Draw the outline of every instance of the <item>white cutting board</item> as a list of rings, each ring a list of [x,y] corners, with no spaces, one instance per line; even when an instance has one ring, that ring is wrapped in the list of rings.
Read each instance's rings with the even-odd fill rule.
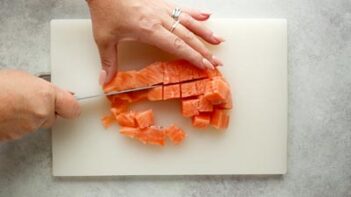
[[[224,65],[221,69],[232,88],[235,108],[231,113],[230,127],[224,132],[209,129],[205,131],[197,130],[191,127],[190,120],[180,116],[179,103],[175,101],[152,103],[145,103],[137,108],[147,108],[152,107],[155,111],[156,120],[159,125],[166,125],[173,122],[182,127],[187,132],[188,136],[185,142],[179,146],[167,145],[163,148],[144,145],[120,135],[116,125],[106,130],[101,125],[100,118],[108,112],[109,107],[107,101],[103,98],[81,102],[82,113],[79,119],[70,121],[60,119],[53,129],[52,140],[53,162],[53,176],[140,175],[179,175],[218,174],[286,174],[287,162],[287,25],[285,19],[213,19],[206,24],[227,40],[219,47],[211,47],[215,54],[224,61]],[[93,39],[90,20],[52,20],[51,25],[51,63],[52,81],[61,87],[72,91],[81,96],[102,92],[97,82],[100,65],[98,53]],[[120,70],[127,70],[133,68],[138,68],[158,60],[167,60],[170,56],[150,46],[130,42],[120,45],[119,64]]]

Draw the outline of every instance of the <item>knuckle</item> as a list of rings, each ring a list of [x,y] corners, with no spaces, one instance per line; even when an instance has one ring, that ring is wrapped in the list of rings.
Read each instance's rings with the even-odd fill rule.
[[[193,18],[187,15],[184,15],[184,16],[181,20],[184,25],[187,26],[192,26],[194,22],[194,20],[192,19]]]
[[[212,53],[208,50],[206,48],[204,49],[203,50],[201,53],[204,57],[208,57],[206,58],[212,57]]]
[[[41,98],[41,102],[40,106],[33,106],[35,107],[34,116],[35,118],[38,122],[43,121],[49,116],[51,111],[50,108],[53,107],[54,101],[54,96],[55,92],[54,87],[50,84],[46,86],[41,88],[38,93],[40,100]]]
[[[193,41],[195,38],[195,36],[192,32],[188,31],[187,31],[184,36],[185,38],[185,40],[189,41]]]

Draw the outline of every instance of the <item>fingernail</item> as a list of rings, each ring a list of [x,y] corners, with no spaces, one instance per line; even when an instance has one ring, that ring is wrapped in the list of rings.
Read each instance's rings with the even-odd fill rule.
[[[210,69],[214,69],[214,67],[207,59],[203,58],[202,60],[203,64],[204,67]]]
[[[215,40],[219,42],[224,42],[225,41],[224,38],[221,37],[215,34],[212,35]]]
[[[106,77],[107,74],[105,70],[101,70],[99,76],[99,85],[102,86],[104,85],[106,78]]]
[[[206,12],[201,12],[201,14],[200,12],[201,16],[205,18],[209,18],[210,17],[212,13]]]
[[[223,66],[223,62],[215,56],[212,56],[212,60],[216,65],[217,66]]]

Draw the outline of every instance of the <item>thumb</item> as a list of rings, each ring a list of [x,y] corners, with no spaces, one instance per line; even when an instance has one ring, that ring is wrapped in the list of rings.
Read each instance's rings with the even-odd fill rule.
[[[55,86],[55,112],[60,116],[64,118],[74,118],[79,116],[80,114],[80,106],[72,94]]]
[[[115,76],[117,69],[117,44],[115,43],[108,43],[106,44],[98,44],[98,48],[99,50],[102,67],[102,71],[101,71],[99,79],[100,85],[106,84],[107,83]]]

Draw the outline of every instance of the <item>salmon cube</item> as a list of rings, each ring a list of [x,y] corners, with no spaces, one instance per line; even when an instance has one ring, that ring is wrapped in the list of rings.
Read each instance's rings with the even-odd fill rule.
[[[197,115],[199,114],[198,107],[199,103],[199,99],[189,99],[187,100],[183,100],[181,104],[182,110],[182,115],[185,117],[191,117],[195,115]]]
[[[195,96],[198,96],[199,94],[196,87],[196,82],[194,81],[195,82],[191,82],[183,83],[181,85],[181,97],[184,98]]]
[[[112,114],[108,114],[110,115],[107,115],[103,117],[102,118],[101,120],[104,127],[104,128],[108,128],[110,125],[116,121],[115,116]]]
[[[175,144],[180,144],[185,139],[186,135],[184,131],[175,125],[173,124],[168,127],[164,129],[166,136]]]
[[[221,104],[216,106],[216,108],[223,109],[231,109],[233,108],[232,97],[232,96],[229,92],[229,95],[224,103]]]
[[[114,112],[112,112],[116,114],[120,113],[125,112],[128,110],[129,102],[124,100],[122,100],[116,97],[117,98],[114,98],[111,102],[111,107],[112,107],[111,111],[114,110],[116,111]]]
[[[202,94],[199,98],[199,102],[198,107],[199,112],[211,112],[213,111],[213,107],[212,103],[207,100]]]
[[[162,84],[164,76],[163,77],[164,71],[164,67],[163,63],[159,62],[156,62],[140,70],[137,75],[136,80],[136,82],[137,80],[139,85],[138,87],[150,86],[151,85]]]
[[[141,112],[136,113],[135,117],[137,125],[138,125],[138,127],[142,129],[150,126],[154,124],[154,119],[153,112],[150,108],[150,110],[148,110]]]
[[[180,85],[178,84],[174,84],[172,85],[167,85],[163,86],[163,100],[173,99],[176,98],[180,98],[181,94],[180,93]]]
[[[193,79],[193,76],[192,65],[190,65],[184,64],[186,65],[182,65],[180,71],[180,82],[182,82],[189,81]]]
[[[138,140],[145,144],[161,145],[162,147],[165,143],[165,137],[166,137],[165,133],[162,129],[155,126],[151,126],[143,129],[141,131],[136,137]]]
[[[229,87],[226,82],[218,78],[214,79],[206,84],[205,97],[208,101],[210,101],[213,105],[217,105],[223,103],[228,99],[229,93],[230,92]]]
[[[131,111],[127,113],[125,113],[115,114],[115,117],[117,122],[120,126],[127,127],[137,127],[136,118],[136,116],[135,112]]]
[[[196,85],[197,92],[200,96],[201,95],[205,94],[206,86],[206,84],[211,80],[207,79],[203,79],[195,81]]]
[[[208,74],[207,76],[207,70],[198,68],[198,67],[193,66],[192,68],[193,74],[192,72],[193,79],[197,80],[198,79],[207,78]]]
[[[156,87],[148,91],[147,98],[150,101],[158,101],[163,100],[163,87],[161,86],[157,87]]]
[[[164,67],[164,74],[163,82],[164,84],[179,83],[179,73],[180,73],[178,69],[180,69],[179,68],[178,64],[170,62],[168,63],[166,63]]]
[[[228,128],[229,122],[229,115],[228,115],[226,110],[216,109],[212,112],[211,120],[210,124],[215,128],[220,129],[224,129]]]
[[[209,114],[205,113],[201,113],[201,114],[194,116],[193,115],[192,121],[192,125],[197,128],[207,128],[209,126],[211,118]]]
[[[140,135],[141,131],[139,128],[133,127],[121,127],[120,130],[120,134],[121,134],[128,137],[133,138],[138,137],[136,136]]]

